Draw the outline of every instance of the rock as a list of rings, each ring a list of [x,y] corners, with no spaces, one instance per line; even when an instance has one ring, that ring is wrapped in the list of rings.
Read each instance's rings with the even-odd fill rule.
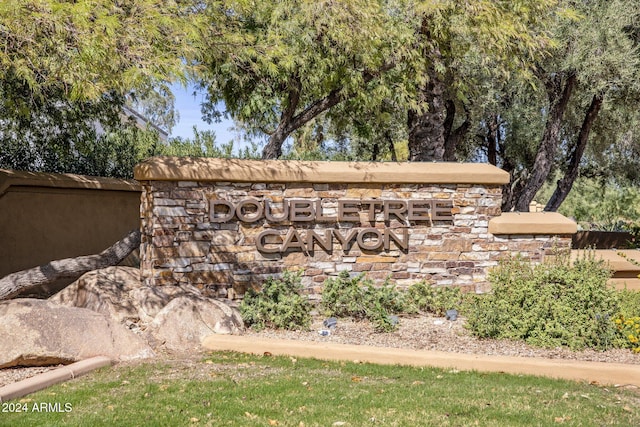
[[[42,366],[62,363],[66,364],[99,355],[106,356],[115,360],[125,360],[152,357],[155,353],[139,336],[128,330],[124,326],[102,314],[87,309],[61,306],[50,301],[34,299],[17,299],[0,302],[0,368],[16,366]]]
[[[233,308],[222,302],[214,299],[191,295],[177,297],[167,304],[148,327],[147,333],[151,342],[155,342],[172,351],[185,351],[199,346],[204,338],[213,334],[241,334],[244,329],[243,321],[237,309]]]
[[[245,328],[238,310],[219,300],[203,296],[199,290],[191,285],[150,287],[142,284],[138,268],[116,266],[90,272],[83,275],[80,279],[48,300],[65,305],[86,308],[107,315],[130,328],[142,332],[153,346],[163,345],[174,351],[187,351],[199,345],[202,338],[213,333],[242,333]]]
[[[85,308],[108,315],[124,324],[128,321],[133,322],[151,322],[155,316],[170,300],[169,296],[160,290],[142,286],[139,268],[116,266],[88,272],[66,288],[53,296],[48,300],[62,305]]]

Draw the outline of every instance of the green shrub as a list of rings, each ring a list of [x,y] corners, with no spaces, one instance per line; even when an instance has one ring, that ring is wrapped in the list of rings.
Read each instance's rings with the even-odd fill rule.
[[[460,310],[463,297],[460,288],[456,287],[440,286],[433,286],[429,285],[424,282],[418,282],[409,287],[405,296],[406,312],[411,313],[427,312],[439,316],[444,316],[447,310],[452,309]]]
[[[266,281],[261,291],[257,292],[251,289],[246,293],[240,305],[240,312],[244,321],[247,325],[256,329],[261,329],[268,327],[293,330],[298,329],[308,329],[311,323],[311,304],[306,296],[301,295],[302,289],[300,273],[285,271],[280,279],[271,277]]]
[[[619,314],[620,314],[627,318],[636,317],[640,317],[640,291],[634,291],[625,289],[618,291],[619,307]]]
[[[489,276],[492,287],[492,294],[472,296],[465,305],[467,321],[466,325],[475,336],[523,340],[530,344],[544,347],[567,346],[573,349],[591,348],[604,349],[612,346],[618,332],[613,320],[618,310],[617,292],[606,285],[611,273],[604,263],[588,255],[571,263],[567,256],[560,256],[553,262],[536,265],[519,257],[502,262]]]
[[[366,289],[372,285],[371,282],[365,279],[363,274],[350,278],[348,271],[342,271],[337,278],[330,278],[325,281],[322,293],[322,299],[321,303],[326,315],[338,317],[352,317],[358,320],[361,320],[367,317]]]
[[[403,302],[402,295],[396,290],[395,286],[386,282],[380,287],[375,287],[370,280],[364,278],[364,274],[351,278],[348,271],[342,271],[337,278],[330,278],[325,281],[322,296],[322,306],[326,315],[338,317],[351,317],[357,320],[367,319],[373,322],[377,330],[386,332],[394,330],[397,325],[389,315],[403,311]]]

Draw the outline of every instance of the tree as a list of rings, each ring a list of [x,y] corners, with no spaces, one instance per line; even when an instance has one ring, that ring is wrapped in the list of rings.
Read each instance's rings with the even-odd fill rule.
[[[210,43],[202,64],[206,66],[205,79],[209,94],[209,102],[204,105],[205,112],[212,118],[217,114],[217,102],[223,101],[230,116],[255,132],[268,135],[268,141],[263,152],[263,158],[277,158],[282,152],[282,144],[291,134],[324,113],[330,114],[332,108],[341,103],[376,105],[381,99],[392,96],[407,96],[408,90],[398,79],[409,65],[421,60],[413,47],[413,15],[407,15],[407,3],[401,1],[321,1],[289,0],[280,2],[209,1],[207,10],[212,21],[217,20],[222,9],[223,20],[217,22],[223,30],[210,33],[207,37]]]
[[[567,67],[571,72],[575,71],[585,98],[579,111],[577,132],[573,134],[569,152],[563,165],[564,177],[558,181],[556,188],[547,205],[546,210],[556,211],[568,194],[577,176],[592,133],[598,130],[594,123],[601,115],[604,120],[618,121],[611,117],[630,107],[637,114],[636,104],[640,99],[640,86],[638,82],[640,75],[640,60],[639,41],[640,28],[638,24],[640,1],[611,1],[584,5],[590,9],[585,10],[586,18],[575,35],[576,45],[567,57]],[[624,125],[607,134],[600,133],[600,140],[609,140],[613,137],[619,141],[619,136],[623,136],[630,128],[631,121],[626,121]]]
[[[416,35],[426,61],[426,80],[417,87],[417,108],[409,108],[407,117],[409,149],[411,161],[430,161],[455,160],[455,149],[471,126],[469,114],[470,104],[481,89],[482,81],[476,80],[482,72],[485,78],[508,80],[518,73],[520,78],[528,79],[533,62],[545,53],[552,41],[544,29],[547,21],[556,11],[557,2],[553,0],[535,1],[500,2],[478,0],[463,2],[450,1],[440,2],[438,7],[416,9],[422,19]],[[462,112],[463,119],[458,119]]]
[[[570,193],[558,211],[564,215],[573,218],[585,229],[608,231],[637,231],[640,224],[638,220],[640,216],[640,193],[635,185],[621,185],[609,179],[602,179],[602,177],[593,177],[579,176],[574,183],[575,190]],[[549,197],[554,190],[555,184],[549,181],[543,187],[539,195]]]
[[[536,62],[535,73],[536,80],[531,82],[509,82],[496,90],[496,102],[486,111],[483,128],[499,138],[488,137],[484,140],[501,153],[501,166],[512,174],[512,182],[503,193],[503,210],[527,211],[530,203],[557,167],[562,173],[545,210],[556,210],[568,194],[584,163],[583,156],[588,152],[594,129],[598,129],[598,119],[603,113],[611,121],[623,110],[630,108],[632,100],[638,100],[638,83],[639,62],[637,33],[638,1],[583,1],[569,3],[577,14],[556,20],[552,31],[557,44],[547,57]],[[618,138],[615,136],[629,129],[628,124],[615,120],[621,125],[616,129],[609,128],[609,134],[601,133],[597,136],[606,140],[605,146]],[[486,125],[497,119],[495,126]]]
[[[388,106],[404,111],[409,138],[410,159],[415,160],[438,160],[455,158],[455,147],[472,125],[467,119],[458,120],[456,113],[467,116],[466,100],[473,82],[465,81],[465,62],[472,58],[480,68],[498,67],[506,80],[508,71],[519,67],[526,74],[529,65],[551,42],[541,25],[554,9],[556,0],[505,2],[478,0],[467,2],[445,1],[409,1],[395,0],[368,2],[350,0],[314,2],[291,0],[286,2],[252,4],[239,1],[208,2],[212,21],[224,15],[215,28],[223,30],[209,34],[211,58],[205,58],[209,102],[203,107],[210,118],[222,113],[215,108],[223,100],[231,117],[248,125],[255,135],[269,135],[262,157],[273,158],[281,154],[284,140],[311,121],[319,118],[338,127],[336,134],[358,134],[347,128],[335,112],[347,112],[354,128],[376,128],[387,142],[389,132],[382,122],[388,115],[376,113]],[[374,153],[381,146],[373,143]]]
[[[168,134],[170,134],[179,119],[179,114],[175,109],[175,97],[169,86],[166,82],[158,82],[152,85],[141,86],[132,91],[127,98],[127,106],[135,111],[146,119],[152,124]]]
[[[158,135],[135,128],[123,114],[122,105],[130,104],[148,114],[152,122],[167,129],[173,125],[173,99],[165,81],[185,77],[197,51],[199,17],[190,1],[174,1],[144,0],[79,2],[60,0],[25,0],[0,4],[0,167],[40,171],[82,173],[96,175],[129,177],[134,164],[143,159],[142,146],[149,146]]]
[[[407,144],[406,109],[397,99],[387,98],[377,105],[359,105],[351,103],[336,106],[330,116],[330,120],[321,121],[318,125],[322,128],[327,140],[335,140],[349,158],[349,160],[370,161],[406,161],[407,157],[404,152]]]
[[[198,14],[188,13],[193,6],[183,1],[141,0],[115,1],[98,0],[93,2],[56,0],[26,0],[0,2],[0,80],[18,80],[26,85],[34,96],[44,96],[52,88],[60,89],[69,100],[97,99],[110,92],[122,94],[151,81],[185,76],[185,64],[191,61],[196,51]]]
[[[98,127],[107,132],[105,138],[113,138],[109,128],[119,128],[121,107],[126,96],[133,90],[154,87],[157,82],[186,76],[186,65],[193,61],[198,39],[198,3],[186,1],[137,0],[113,1],[24,0],[0,2],[0,137],[2,141],[1,165],[14,165],[69,172],[69,167],[86,167],[101,172],[100,168],[113,169],[113,152],[103,149],[136,148],[131,142],[115,136],[115,143],[107,147],[95,143],[100,140]],[[121,254],[139,245],[139,231],[98,256],[63,260],[22,274],[17,273],[0,280],[0,299],[40,280],[40,284],[69,272],[74,273],[119,262]],[[86,164],[87,155],[97,161],[92,165]],[[136,132],[135,128],[129,127],[125,131]],[[118,156],[130,154],[119,151]]]

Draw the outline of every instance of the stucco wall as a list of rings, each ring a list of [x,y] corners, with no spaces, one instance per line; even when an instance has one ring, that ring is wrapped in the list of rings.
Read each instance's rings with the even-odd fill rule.
[[[98,253],[122,238],[128,231],[139,228],[140,187],[135,181],[64,174],[50,174],[0,170],[0,277],[13,272],[40,265],[52,260]]]

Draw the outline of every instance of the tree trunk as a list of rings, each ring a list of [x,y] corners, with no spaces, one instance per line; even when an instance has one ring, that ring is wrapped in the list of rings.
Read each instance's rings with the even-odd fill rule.
[[[453,128],[456,112],[456,107],[455,102],[449,99],[445,99],[445,105],[446,115],[443,124],[444,136],[444,153],[443,158],[447,161],[455,161],[455,149],[457,142],[453,136],[456,132]]]
[[[562,87],[562,76],[558,75],[547,82],[547,89],[549,101],[549,113],[543,135],[533,165],[533,170],[528,175],[527,181],[522,190],[516,197],[515,210],[522,212],[528,212],[529,205],[548,176],[551,170],[559,143],[563,117],[576,82],[576,76],[572,74],[567,77],[564,87]]]
[[[516,176],[515,167],[510,158],[506,156],[504,152],[501,152],[502,156],[502,169],[510,174],[510,182],[504,185],[503,184],[501,211],[504,212],[509,212],[514,208],[516,196],[521,191],[523,186],[522,181],[519,177]],[[504,148],[499,145],[498,149]]]
[[[379,141],[375,141],[373,144],[371,156],[371,161],[375,162],[379,160],[378,159],[380,149],[380,145]]]
[[[497,155],[499,139],[499,126],[498,117],[496,114],[492,114],[489,119],[487,128],[488,128],[486,137],[487,147],[487,159],[489,164],[496,166],[497,164]]]
[[[279,123],[274,133],[270,135],[269,140],[262,153],[262,159],[278,159],[282,153],[282,146],[285,140],[294,129],[291,129],[292,122],[294,119],[294,115],[299,103],[302,88],[300,79],[297,75],[291,77],[289,81],[289,91],[286,104],[282,112]]]
[[[394,163],[398,161],[394,143],[390,132],[387,130],[385,133],[385,138],[387,141],[388,145],[391,155],[391,159]]]
[[[444,125],[446,118],[446,109],[444,96],[445,88],[445,84],[437,75],[433,67],[430,67],[429,77],[429,81],[424,88],[420,89],[419,96],[420,104],[425,105],[427,109],[422,114],[414,110],[410,110],[407,117],[408,137],[409,161],[444,161],[445,147]]]
[[[140,246],[140,231],[136,230],[131,232],[121,240],[99,254],[84,256],[53,261],[38,267],[10,274],[0,280],[0,301],[13,298],[23,291],[27,291],[53,282],[60,279],[76,279],[86,272],[118,264],[134,250]]]
[[[545,207],[545,211],[556,211],[568,195],[578,175],[580,163],[586,147],[593,124],[597,117],[603,102],[603,95],[597,94],[592,99],[591,103],[588,108],[577,138],[577,141],[569,159],[568,168],[563,178],[557,182],[556,189]]]
[[[456,150],[459,144],[467,134],[471,126],[469,118],[469,112],[465,107],[465,115],[463,123],[457,128],[453,129],[456,113],[456,108],[455,103],[451,100],[446,100],[445,104],[446,112],[446,117],[444,123],[444,160],[450,162],[455,162],[457,159],[456,154]]]
[[[429,21],[426,15],[423,17],[418,37],[424,39],[425,43],[422,54],[427,58],[429,64],[426,69],[428,80],[424,87],[418,87],[418,102],[423,111],[409,110],[407,116],[409,161],[443,161],[445,152],[445,124],[447,115],[445,97],[446,84],[435,68],[435,63],[442,62],[442,54],[438,46],[431,43],[432,39],[429,28]]]
[[[262,160],[273,159],[278,159],[282,153],[282,147],[284,142],[291,132],[287,132],[285,126],[287,124],[281,123],[273,134],[270,135],[267,145],[264,148],[262,154]]]

